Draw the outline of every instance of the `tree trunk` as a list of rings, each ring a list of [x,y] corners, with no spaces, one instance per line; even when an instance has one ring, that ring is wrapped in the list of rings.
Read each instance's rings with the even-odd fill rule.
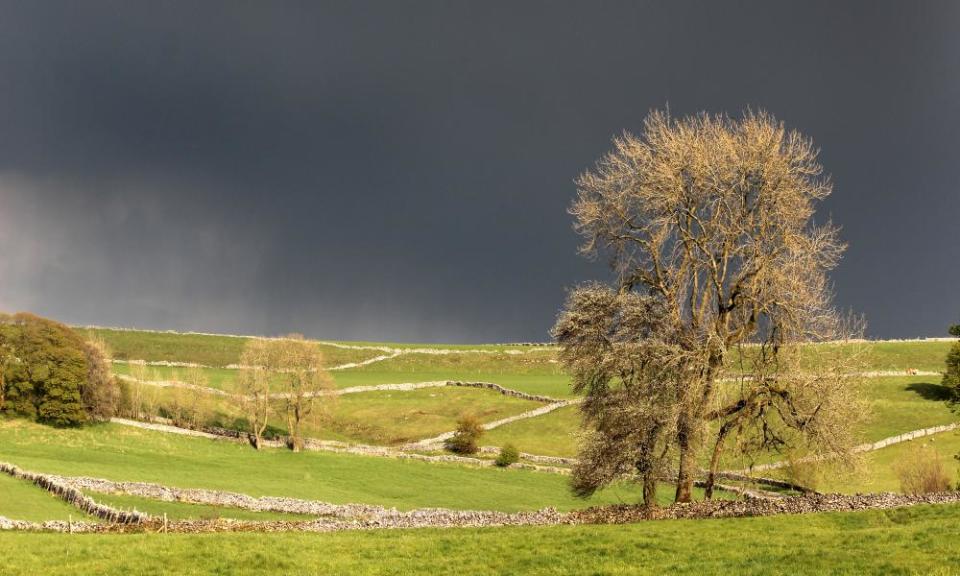
[[[656,474],[652,471],[649,471],[643,474],[643,496],[644,506],[648,508],[653,508],[657,506],[656,498],[657,484]]]
[[[692,501],[693,482],[694,482],[693,470],[695,466],[693,452],[688,445],[687,447],[681,448],[680,467],[677,482],[675,498],[675,503],[688,503]]]
[[[681,424],[678,434],[678,443],[680,452],[679,467],[676,489],[675,502],[680,503],[688,503],[692,501],[692,497],[694,477],[696,469],[696,452],[694,448],[692,427],[689,421]]]
[[[729,422],[720,427],[711,460],[705,487],[705,499],[709,500],[712,499],[716,475],[718,471],[720,460],[724,446],[725,439],[730,429],[732,422]]]
[[[289,431],[288,447],[295,453],[300,452],[303,444],[301,432],[300,412],[298,406],[296,405],[288,409],[288,433]]]

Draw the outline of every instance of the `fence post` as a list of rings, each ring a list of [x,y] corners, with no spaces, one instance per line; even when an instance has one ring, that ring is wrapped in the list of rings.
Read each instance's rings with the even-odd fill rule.
[[[164,512],[163,517],[163,532],[166,533],[168,532],[168,519],[167,514],[168,513]]]

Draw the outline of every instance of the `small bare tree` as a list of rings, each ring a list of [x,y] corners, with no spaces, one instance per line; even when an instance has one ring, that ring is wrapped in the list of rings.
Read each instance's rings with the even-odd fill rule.
[[[118,383],[111,369],[109,348],[102,338],[92,338],[84,343],[84,353],[87,364],[87,381],[81,390],[81,397],[85,411],[90,418],[96,421],[105,421],[116,415],[119,402],[119,388]]]
[[[275,342],[279,349],[278,379],[280,383],[279,389],[283,395],[291,449],[295,452],[301,451],[304,444],[302,428],[304,421],[312,415],[318,398],[324,396],[333,399],[329,392],[333,387],[332,379],[324,367],[323,355],[317,343],[308,341],[299,335],[291,335]]]
[[[271,413],[271,390],[274,371],[270,368],[277,365],[277,352],[269,340],[254,338],[248,340],[241,355],[241,368],[237,381],[237,405],[248,421],[251,445],[258,450],[262,447],[263,438]]]
[[[806,352],[805,344],[847,338],[860,334],[833,309],[827,274],[838,262],[844,248],[833,225],[816,226],[812,220],[816,203],[831,194],[831,183],[823,174],[812,142],[764,113],[748,113],[740,119],[704,114],[677,120],[660,111],[647,117],[641,137],[626,134],[615,140],[615,149],[578,179],[578,196],[571,209],[585,255],[609,254],[618,282],[606,291],[594,285],[573,292],[554,332],[577,389],[587,393],[582,412],[593,431],[578,473],[588,487],[605,484],[631,463],[645,474],[657,456],[677,455],[677,502],[690,501],[699,456],[714,428],[707,493],[729,439],[750,452],[801,444],[820,454],[849,458],[852,426],[863,412],[852,385],[850,358],[838,353],[827,359]],[[637,444],[625,456],[619,453],[625,444]]]
[[[128,416],[135,419],[140,419],[143,415],[144,396],[143,391],[144,383],[147,379],[147,369],[145,361],[131,361],[128,363],[131,380],[128,388],[129,392],[129,404],[127,407],[129,411]]]
[[[185,418],[189,427],[197,429],[206,423],[209,417],[209,394],[203,390],[209,386],[209,380],[203,369],[198,366],[189,366],[184,375],[184,382],[188,385],[184,406]]]

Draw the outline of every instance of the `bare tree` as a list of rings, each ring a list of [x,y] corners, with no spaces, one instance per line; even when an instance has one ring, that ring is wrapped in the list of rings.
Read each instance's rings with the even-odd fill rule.
[[[144,383],[147,378],[147,369],[145,361],[142,360],[138,361],[131,361],[128,363],[130,375],[133,381],[128,386],[129,395],[128,416],[135,419],[141,418],[143,413],[144,396],[143,391]]]
[[[312,415],[319,396],[334,397],[326,393],[333,388],[333,381],[325,369],[322,353],[317,343],[308,341],[299,335],[291,335],[275,342],[279,349],[279,369],[278,379],[281,384],[280,389],[283,395],[291,449],[295,452],[301,451],[304,444],[302,429],[303,422]]]
[[[815,205],[831,193],[830,179],[823,177],[812,142],[764,113],[747,113],[740,119],[704,114],[677,120],[662,112],[651,112],[640,137],[627,134],[614,140],[614,149],[578,179],[578,196],[571,209],[586,255],[608,254],[617,277],[615,289],[605,290],[593,285],[575,291],[554,331],[577,388],[587,394],[582,413],[593,431],[580,478],[602,471],[584,486],[604,485],[631,462],[639,469],[675,453],[677,460],[677,502],[690,501],[699,456],[709,435],[714,434],[708,483],[712,480],[729,439],[750,452],[800,443],[821,454],[849,457],[850,424],[860,412],[844,354],[818,358],[803,351],[802,344],[846,338],[858,334],[834,309],[826,273],[837,264],[844,249],[834,226],[813,224]],[[625,444],[635,444],[625,459],[620,451]]]
[[[271,390],[273,375],[272,367],[277,366],[277,352],[269,340],[255,338],[248,340],[241,355],[241,368],[237,381],[237,406],[246,416],[249,426],[251,444],[258,450],[262,447],[263,435],[267,427],[271,412]]]
[[[291,449],[298,452],[302,449],[304,442],[302,428],[304,421],[313,413],[318,396],[325,396],[332,387],[332,380],[324,368],[323,357],[318,344],[304,339],[298,335],[291,335],[283,338],[273,339],[251,339],[247,344],[241,357],[242,368],[238,382],[239,403],[250,423],[253,444],[258,450],[262,443],[262,437],[274,408],[274,401],[282,401],[283,415],[287,421]]]
[[[196,429],[205,424],[209,416],[210,406],[209,394],[205,393],[203,389],[208,387],[210,381],[203,369],[198,366],[189,366],[185,372],[184,381],[187,385],[184,406],[185,418],[189,427]]]
[[[81,390],[81,398],[87,415],[93,420],[102,421],[108,420],[117,413],[119,401],[119,387],[117,381],[112,372],[110,361],[110,350],[102,338],[92,338],[84,343],[84,353],[87,366],[87,380]]]

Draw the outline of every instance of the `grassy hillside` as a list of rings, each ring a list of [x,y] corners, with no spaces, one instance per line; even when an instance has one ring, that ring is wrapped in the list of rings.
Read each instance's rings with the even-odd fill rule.
[[[124,576],[131,574],[232,574],[259,575],[290,574],[415,575],[524,573],[546,575],[571,574],[619,575],[632,574],[956,574],[960,559],[960,504],[881,511],[698,521],[660,521],[621,526],[573,526],[476,529],[386,531],[315,534],[112,535],[0,534],[0,557],[5,558],[4,573],[10,576],[41,574],[64,576],[82,573]]]
[[[502,446],[509,443],[514,444],[520,451],[535,454],[553,456],[575,457],[577,452],[576,444],[577,440],[576,436],[580,428],[580,419],[577,406],[567,406],[536,418],[517,421],[489,431],[482,439],[483,445]]]
[[[89,328],[80,330],[86,335],[99,337],[107,344],[114,358],[120,360],[136,360],[182,362],[193,363],[216,367],[239,363],[242,350],[248,339],[243,337],[210,335]],[[331,366],[361,361],[382,354],[375,350],[363,350],[347,349],[330,346],[321,346],[326,363]]]
[[[869,378],[865,381],[864,394],[869,406],[870,414],[862,432],[863,441],[872,442],[908,431],[952,423],[960,420],[960,416],[948,403],[948,390],[934,378],[921,376]],[[500,446],[506,443],[514,443],[521,451],[539,454],[571,457],[576,455],[576,434],[579,429],[579,419],[576,406],[570,406],[533,419],[515,422],[491,431],[484,439],[484,444]]]
[[[114,425],[103,425],[74,430],[57,430],[19,420],[0,420],[0,459],[30,470],[66,475],[84,475],[119,480],[155,482],[180,487],[193,487],[237,491],[256,496],[270,495],[322,500],[337,503],[363,502],[407,509],[419,507],[446,507],[459,509],[530,510],[551,506],[563,510],[603,503],[636,502],[639,493],[632,487],[612,488],[585,502],[570,495],[565,476],[523,470],[479,469],[457,465],[317,452],[296,454],[280,449],[257,452],[245,445],[179,436]]]

